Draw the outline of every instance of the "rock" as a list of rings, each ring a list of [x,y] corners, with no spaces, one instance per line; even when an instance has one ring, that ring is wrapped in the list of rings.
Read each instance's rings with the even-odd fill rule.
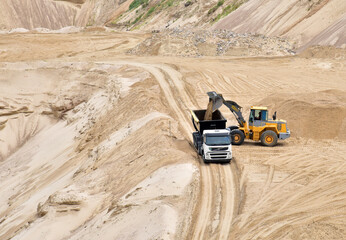
[[[82,198],[76,194],[72,193],[55,193],[48,198],[48,202],[51,204],[64,205],[77,205],[81,204],[82,200]]]
[[[49,210],[49,206],[46,204],[39,203],[37,207],[37,213],[39,217],[41,217],[45,216],[48,212]]]
[[[262,55],[270,55],[274,56],[291,55],[291,54],[288,50],[283,51],[282,47],[283,45],[287,46],[286,49],[293,49],[292,45],[285,39],[277,37],[268,37],[258,34],[239,34],[226,30],[215,30],[211,31],[205,30],[196,30],[185,28],[181,28],[175,27],[175,28],[163,30],[159,33],[153,35],[129,51],[127,52],[130,54],[143,55],[155,55],[176,56],[197,57],[203,55],[208,52],[207,56],[221,56],[225,54],[232,47],[236,47],[240,49],[257,49],[255,54]],[[244,51],[243,55],[253,55],[254,51]],[[205,44],[209,50],[203,47],[203,53],[199,52],[202,49],[199,44]]]
[[[187,7],[193,4],[193,2],[192,1],[188,1],[186,2],[185,2],[184,6]]]

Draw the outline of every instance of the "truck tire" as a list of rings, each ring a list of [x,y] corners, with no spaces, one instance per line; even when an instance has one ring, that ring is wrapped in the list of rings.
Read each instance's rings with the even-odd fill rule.
[[[203,156],[202,146],[199,146],[198,149],[198,154],[202,156]]]
[[[204,163],[207,164],[209,163],[209,161],[205,159],[204,154],[202,151],[202,158]]]
[[[198,132],[195,132],[191,135],[193,135],[193,143],[196,150],[198,150],[198,142],[197,138]]]
[[[245,137],[244,133],[240,130],[238,129],[234,129],[236,130],[231,131],[232,140],[232,144],[235,145],[241,145],[244,141]]]
[[[260,140],[261,138],[261,143],[265,146],[269,146],[271,147],[276,145],[277,143],[278,138],[276,133],[275,132],[271,130],[268,130],[263,133],[262,134]]]

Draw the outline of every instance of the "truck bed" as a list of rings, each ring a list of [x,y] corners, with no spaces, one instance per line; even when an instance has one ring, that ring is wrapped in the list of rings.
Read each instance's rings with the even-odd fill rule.
[[[204,120],[205,112],[206,114],[206,109],[202,109],[204,110],[193,110],[191,111],[193,124],[196,130],[202,134],[204,130],[217,129],[225,129],[227,120],[225,119],[219,110],[216,110],[212,115],[212,120]]]

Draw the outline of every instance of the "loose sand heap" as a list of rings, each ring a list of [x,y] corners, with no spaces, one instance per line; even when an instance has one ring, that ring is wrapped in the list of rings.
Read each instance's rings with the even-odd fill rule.
[[[107,32],[99,30],[66,34],[16,33],[2,35],[0,41],[0,239],[298,239],[343,239],[346,229],[346,192],[344,186],[346,179],[346,81],[344,50],[332,49],[338,56],[319,53],[318,58],[310,57],[315,50],[297,56],[249,58],[236,56],[188,58],[157,56],[128,55],[127,52],[149,37],[156,38],[147,34]],[[204,164],[193,148],[191,134],[194,130],[190,119],[189,110],[203,108],[209,102],[206,92],[212,90],[223,94],[225,99],[235,101],[244,108],[244,116],[247,120],[250,105],[267,105],[271,114],[276,111],[279,119],[286,119],[293,136],[270,149],[248,140],[241,146],[233,146],[233,159],[231,164]],[[221,110],[228,120],[228,125],[237,124],[232,114],[224,105]]]

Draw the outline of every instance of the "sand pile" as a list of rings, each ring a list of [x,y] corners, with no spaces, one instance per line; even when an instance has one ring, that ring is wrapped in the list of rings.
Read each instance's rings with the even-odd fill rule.
[[[312,93],[293,95],[287,94],[279,96],[272,96],[265,99],[259,104],[269,107],[277,112],[277,117],[287,120],[290,129],[293,137],[300,137],[316,139],[331,139],[338,138],[345,141],[346,137],[345,130],[346,132],[346,92],[337,90],[328,90]]]

